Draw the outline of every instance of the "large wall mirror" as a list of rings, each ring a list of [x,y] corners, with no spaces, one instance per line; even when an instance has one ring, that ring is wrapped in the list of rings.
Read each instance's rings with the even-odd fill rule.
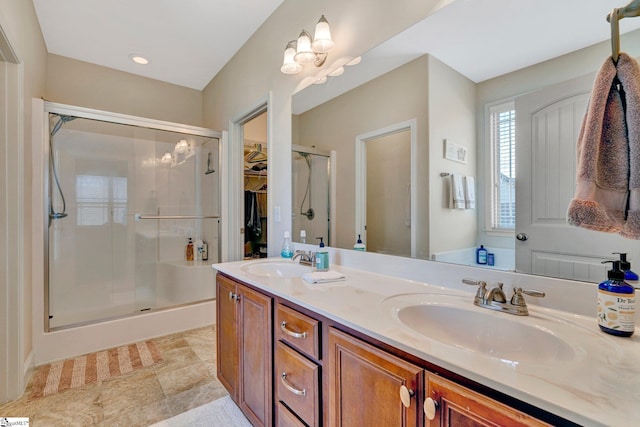
[[[530,0],[515,2],[507,0],[455,0],[414,26],[363,55],[360,64],[346,67],[342,76],[328,78],[324,84],[312,84],[292,96],[293,144],[335,153],[335,217],[330,219],[335,235],[331,246],[351,249],[359,235],[371,234],[369,211],[394,213],[394,230],[384,233],[404,242],[375,242],[376,251],[439,261],[476,265],[476,248],[483,244],[494,256],[494,268],[554,277],[597,282],[607,276],[601,261],[617,257],[611,252],[626,252],[634,270],[640,270],[640,243],[617,235],[584,230],[566,225],[566,212],[574,190],[576,169],[575,146],[595,74],[611,52],[611,32],[605,16],[615,7],[625,6],[617,0]],[[640,54],[640,18],[620,20],[621,50],[637,58]],[[411,133],[403,146],[389,135],[388,128]],[[367,141],[375,141],[377,163],[368,164]],[[454,203],[459,194],[466,196],[462,203]]]

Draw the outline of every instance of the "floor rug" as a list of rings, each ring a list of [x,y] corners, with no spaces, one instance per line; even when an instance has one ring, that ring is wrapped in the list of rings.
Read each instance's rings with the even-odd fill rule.
[[[250,423],[230,397],[226,396],[173,417],[154,424],[150,427],[179,427],[183,426],[196,427],[251,427]]]
[[[117,377],[154,364],[162,360],[161,355],[152,341],[146,341],[123,346],[53,363],[39,367],[35,372],[29,400],[51,395],[66,390],[79,387]]]

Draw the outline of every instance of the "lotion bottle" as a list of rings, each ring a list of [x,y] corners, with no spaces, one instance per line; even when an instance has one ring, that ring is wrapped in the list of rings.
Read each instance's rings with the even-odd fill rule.
[[[604,261],[603,263],[611,262],[613,265],[613,269],[608,271],[608,279],[598,285],[597,316],[600,329],[605,332],[616,336],[625,337],[629,337],[634,333],[635,319],[635,288],[624,281],[624,273],[621,268],[621,263],[618,259],[617,261]]]
[[[488,253],[487,248],[486,250],[482,244],[476,251],[476,262],[477,264],[486,265],[487,263],[487,255]]]
[[[317,237],[320,241],[319,247],[316,253],[316,271],[329,271],[329,256],[328,251],[325,247],[322,237]]]
[[[366,247],[363,243],[361,239],[361,235],[359,233],[358,238],[356,243],[354,246],[354,250],[361,251],[366,251]]]

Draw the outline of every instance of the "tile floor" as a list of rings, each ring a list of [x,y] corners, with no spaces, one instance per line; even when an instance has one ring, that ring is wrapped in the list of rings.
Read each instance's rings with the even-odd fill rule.
[[[0,405],[0,417],[30,417],[30,427],[83,426],[146,426],[171,417],[227,395],[227,391],[216,378],[215,325],[158,338],[154,340],[163,357],[161,363],[97,384],[93,384],[77,389],[73,389],[28,402],[30,384],[22,397],[14,401]]]

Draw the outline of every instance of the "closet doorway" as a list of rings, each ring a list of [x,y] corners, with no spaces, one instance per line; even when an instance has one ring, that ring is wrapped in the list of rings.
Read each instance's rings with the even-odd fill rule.
[[[407,121],[376,130],[356,137],[356,160],[355,164],[356,180],[356,233],[360,235],[366,246],[367,251],[407,257],[416,257],[416,229],[414,225],[416,217],[416,144],[416,119]]]
[[[268,168],[267,145],[267,112],[265,111],[243,124],[244,160],[244,253],[244,259],[267,257],[267,197],[268,181],[267,174]]]

